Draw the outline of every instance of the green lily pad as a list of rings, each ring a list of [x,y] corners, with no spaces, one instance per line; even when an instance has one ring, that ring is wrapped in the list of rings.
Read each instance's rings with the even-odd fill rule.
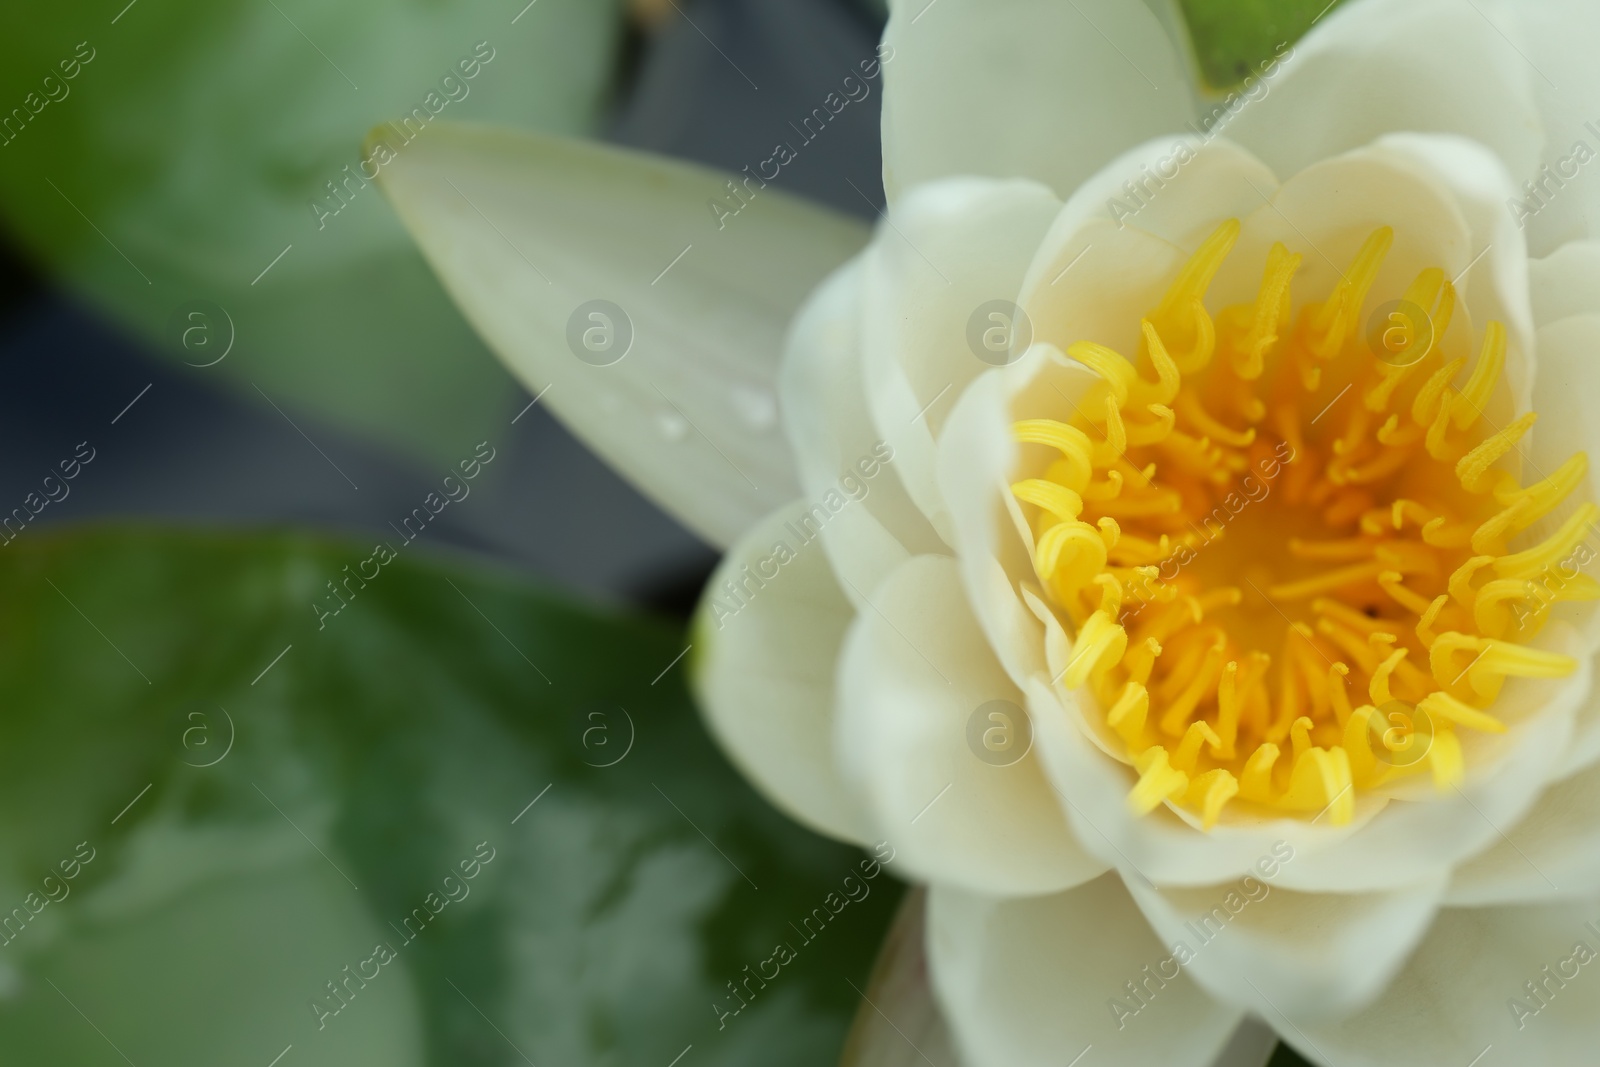
[[[1280,48],[1295,43],[1341,0],[1178,0],[1191,40],[1200,74],[1208,87],[1220,91],[1237,86],[1277,55]]]
[[[196,372],[230,380],[254,400],[253,382],[269,395],[432,459],[513,403],[520,392],[454,309],[362,166],[360,146],[372,126],[409,117],[423,137],[432,119],[500,122],[571,135],[592,130],[609,87],[620,19],[620,0],[344,0],[96,1],[38,6],[0,33],[0,219],[35,258],[174,359],[200,368],[233,345],[223,362]]]
[[[901,888],[862,853],[799,829],[753,794],[708,740],[685,692],[680,628],[585,609],[486,568],[426,561],[396,535],[392,552],[289,535],[223,537],[112,529],[16,540],[0,563],[0,918],[0,1041],[8,1062],[98,1064],[414,1065],[832,1064]]]

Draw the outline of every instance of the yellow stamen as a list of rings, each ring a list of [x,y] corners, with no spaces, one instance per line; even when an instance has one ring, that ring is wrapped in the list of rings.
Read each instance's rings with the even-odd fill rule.
[[[1209,313],[1207,291],[1242,230],[1232,219],[1217,227],[1182,267],[1159,303],[1137,323],[1138,348],[1131,359],[1106,345],[1068,337],[1047,338],[1101,379],[1073,419],[1029,418],[1014,423],[1019,458],[1010,489],[1027,520],[1039,589],[1073,639],[1068,652],[1051,644],[1057,686],[1080,692],[1074,704],[1104,718],[1095,735],[1131,765],[1128,805],[1137,813],[1172,804],[1208,830],[1228,811],[1243,819],[1287,816],[1344,825],[1354,818],[1358,794],[1404,775],[1431,772],[1436,787],[1451,788],[1468,773],[1461,731],[1502,732],[1511,723],[1494,704],[1506,678],[1560,678],[1577,668],[1572,658],[1529,646],[1556,604],[1600,599],[1600,582],[1577,569],[1591,557],[1583,541],[1600,520],[1600,504],[1571,496],[1588,491],[1588,460],[1581,452],[1525,488],[1509,459],[1536,417],[1522,412],[1500,429],[1483,416],[1506,372],[1508,333],[1501,323],[1487,322],[1472,373],[1456,388],[1468,361],[1439,355],[1465,347],[1449,332],[1458,294],[1441,268],[1424,268],[1403,295],[1426,316],[1404,361],[1368,352],[1361,317],[1395,234],[1385,226],[1368,235],[1350,268],[1320,301],[1292,300],[1301,254],[1280,243],[1271,246],[1252,300]],[[1431,742],[1405,762],[1389,738],[1419,731]],[[1539,543],[1507,545],[1537,523],[1545,530]]]

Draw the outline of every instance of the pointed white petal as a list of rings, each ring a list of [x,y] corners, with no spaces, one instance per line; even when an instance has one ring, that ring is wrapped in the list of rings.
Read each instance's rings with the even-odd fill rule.
[[[1547,790],[1532,811],[1483,852],[1456,869],[1446,902],[1458,907],[1594,898],[1600,890],[1600,767],[1590,766]]]
[[[990,367],[970,340],[975,321],[980,331],[991,324],[985,306],[995,301],[1016,301],[1026,271],[1061,203],[1037,182],[958,178],[921,186],[896,205],[876,234],[864,266],[866,293],[862,332],[867,394],[878,433],[894,448],[896,466],[912,499],[947,541],[951,522],[937,488],[935,443],[946,415],[969,383]]]
[[[1280,175],[1292,175],[1317,161],[1360,146],[1392,131],[1450,132],[1475,139],[1492,149],[1518,181],[1533,175],[1542,146],[1544,124],[1531,82],[1537,76],[1475,4],[1458,0],[1416,0],[1408,3],[1356,0],[1333,9],[1263,83],[1266,95],[1242,107],[1226,128],[1227,136],[1251,149]],[[1392,219],[1397,228],[1406,220]]]
[[[1315,1062],[1346,1067],[1391,1067],[1398,1064],[1528,1064],[1575,1065],[1592,1063],[1600,1032],[1600,983],[1593,971],[1599,966],[1600,936],[1590,924],[1600,915],[1600,901],[1592,898],[1581,903],[1513,908],[1444,909],[1413,957],[1380,998],[1364,1011],[1332,1026],[1296,1028],[1275,1015],[1267,1016],[1290,1043]],[[1529,982],[1542,984],[1543,1004],[1525,988]]]
[[[897,849],[897,864],[919,879],[1006,894],[1049,892],[1083,882],[1106,869],[1078,846],[1037,763],[1020,694],[995,658],[968,605],[952,558],[924,556],[912,559],[879,585],[849,635],[840,667],[835,747],[848,776],[865,797],[877,829]]]
[[[1437,909],[1446,879],[1442,874],[1423,884],[1381,893],[1354,894],[1304,893],[1281,888],[1262,873],[1292,866],[1293,854],[1285,842],[1263,855],[1255,871],[1236,882],[1205,887],[1159,888],[1132,878],[1127,887],[1165,944],[1183,944],[1195,954],[1187,964],[1188,975],[1217,998],[1247,1007],[1268,1019],[1281,1013],[1301,1025],[1338,1019],[1364,1006],[1378,995],[1425,933]]]
[[[778,425],[774,388],[784,329],[812,286],[865,243],[864,226],[770,188],[740,187],[751,201],[734,216],[724,174],[595,144],[504,130],[436,123],[383,167],[380,181],[447,289],[495,352],[533,393],[550,389],[544,400],[579,436],[681,522],[724,547],[760,517],[799,493],[789,450]]]
[[[1181,130],[1193,113],[1193,95],[1179,54],[1154,14],[1144,4],[1123,0],[895,0],[885,38],[883,136],[886,190],[892,202],[916,184],[956,174],[1033,178],[1048,185],[1063,197],[1117,154],[1149,138]]]
[[[837,773],[832,747],[835,673],[841,645],[855,611],[841,593],[821,548],[793,533],[789,525],[803,508],[797,502],[760,521],[726,556],[710,582],[694,623],[691,669],[694,690],[712,731],[741,771],[780,809],[817,831],[858,843],[869,840],[869,829],[862,810]]]
[[[946,547],[910,498],[894,462],[894,448],[877,433],[866,398],[859,334],[863,260],[860,256],[833,274],[806,304],[789,334],[780,381],[780,402],[807,500],[811,508],[823,507],[810,522],[821,527],[822,543],[848,595],[861,608],[861,596],[870,595],[882,579],[913,555],[942,552]],[[824,515],[831,501],[835,508],[830,519]]]
[[[1581,240],[1566,243],[1549,255],[1530,262],[1530,286],[1535,323],[1542,327],[1569,316],[1587,313],[1600,313],[1600,240]]]
[[[1504,51],[1518,60],[1538,106],[1545,131],[1541,163],[1550,167],[1549,175],[1518,175],[1533,178],[1540,195],[1529,204],[1538,210],[1527,222],[1528,242],[1540,254],[1547,254],[1569,241],[1600,236],[1600,191],[1588,175],[1600,145],[1600,116],[1585,106],[1600,97],[1600,67],[1594,62],[1594,41],[1600,37],[1600,8],[1586,0],[1484,0],[1482,11],[1502,37]]]
[[[1149,927],[1116,874],[1110,874],[1056,895],[1014,900],[998,900],[936,884],[930,892],[928,946],[936,991],[968,1067],[1062,1067],[1081,1055],[1081,1063],[1117,1067],[1207,1067],[1227,1043],[1242,1014],[1211,999],[1186,976]],[[1143,991],[1139,1000],[1127,988]]]
[[[1505,205],[1518,191],[1503,162],[1476,141],[1452,135],[1402,133],[1387,135],[1369,148],[1350,154],[1388,163],[1397,162],[1415,167],[1418,177],[1447,189],[1467,228],[1466,262],[1438,263],[1450,273],[1462,306],[1468,313],[1462,324],[1472,329],[1471,355],[1475,360],[1484,327],[1489,320],[1502,322],[1508,330],[1507,392],[1515,410],[1526,410],[1533,378],[1537,375],[1536,348],[1533,342],[1534,321],[1530,290],[1530,265],[1525,238]]]

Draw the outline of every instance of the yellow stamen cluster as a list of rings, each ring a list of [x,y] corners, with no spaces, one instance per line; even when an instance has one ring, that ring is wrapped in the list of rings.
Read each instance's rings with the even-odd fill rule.
[[[1376,359],[1360,316],[1394,236],[1388,227],[1372,233],[1326,299],[1294,307],[1290,287],[1303,257],[1274,244],[1254,301],[1209,314],[1203,298],[1241,229],[1230,219],[1200,246],[1144,321],[1135,360],[1094,342],[1073,343],[1066,353],[1102,380],[1074,402],[1071,419],[1022,419],[1013,428],[1033,475],[1012,486],[1033,526],[1035,572],[1075,642],[1057,684],[1093,694],[1108,742],[1121,745],[1138,776],[1128,801],[1141,814],[1169,801],[1211,828],[1229,803],[1345,824],[1354,816],[1356,792],[1428,770],[1441,790],[1460,782],[1465,768],[1458,730],[1504,731],[1489,708],[1507,677],[1559,678],[1576,668],[1572,659],[1526,646],[1546,621],[1552,600],[1600,598],[1600,584],[1584,577],[1540,582],[1569,558],[1600,512],[1583,503],[1542,543],[1511,553],[1506,542],[1553,512],[1585,478],[1588,458],[1581,453],[1525,488],[1502,461],[1535,420],[1531,413],[1497,428],[1483,414],[1504,367],[1507,338],[1502,324],[1488,323],[1475,365],[1459,386],[1467,359],[1445,359],[1442,343],[1455,309],[1455,288],[1437,267],[1421,271],[1403,299],[1426,315],[1422,337],[1401,336]],[[1427,723],[1428,747],[1416,762],[1397,761],[1386,747],[1395,706]]]

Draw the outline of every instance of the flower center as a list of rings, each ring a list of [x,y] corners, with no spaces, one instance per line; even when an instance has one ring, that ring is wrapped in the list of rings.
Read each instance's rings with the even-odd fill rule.
[[[1217,229],[1183,266],[1160,304],[1143,319],[1136,362],[1092,341],[1072,344],[1066,354],[1102,379],[1075,402],[1072,418],[1019,420],[1013,430],[1033,466],[1011,488],[1033,525],[1035,573],[1076,642],[1056,681],[1073,690],[1086,686],[1098,705],[1089,725],[1139,773],[1128,802],[1141,815],[1168,801],[1210,829],[1228,804],[1345,824],[1354,816],[1356,792],[1427,771],[1441,790],[1464,777],[1461,731],[1505,731],[1489,709],[1507,677],[1557,678],[1576,669],[1570,657],[1528,647],[1557,601],[1600,599],[1600,586],[1568,565],[1600,508],[1584,502],[1531,549],[1509,552],[1506,541],[1549,516],[1587,476],[1583,452],[1525,487],[1508,468],[1535,414],[1495,427],[1483,413],[1506,362],[1506,330],[1490,321],[1467,379],[1465,358],[1447,359],[1441,344],[1455,309],[1455,290],[1440,268],[1425,269],[1370,332],[1357,320],[1394,237],[1387,227],[1372,233],[1326,300],[1294,306],[1290,287],[1302,257],[1275,243],[1254,301],[1208,314],[1203,296],[1241,231],[1234,219]]]

